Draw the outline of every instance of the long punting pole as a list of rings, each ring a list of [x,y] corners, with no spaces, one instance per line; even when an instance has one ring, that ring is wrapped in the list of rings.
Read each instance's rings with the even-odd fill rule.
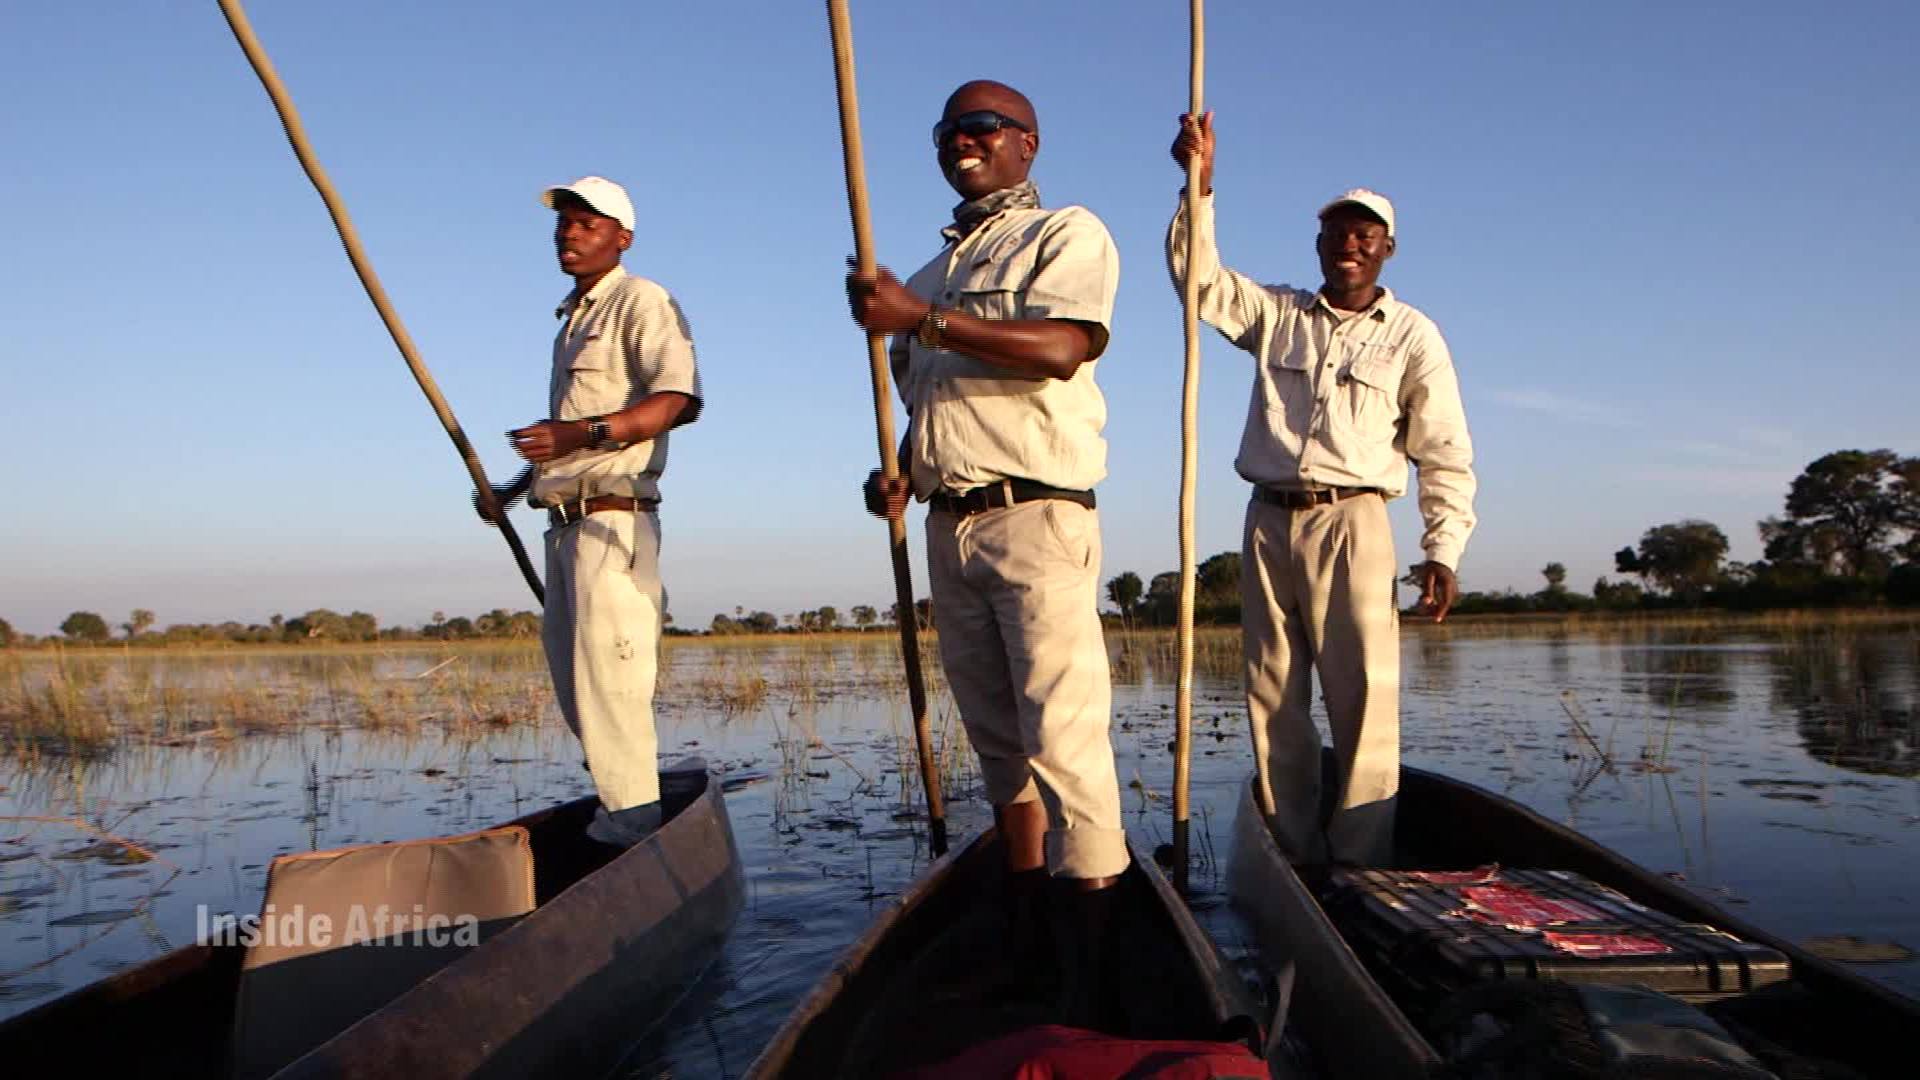
[[[921,774],[927,798],[931,851],[936,857],[945,853],[948,845],[938,766],[932,751],[904,520],[891,518],[887,522],[896,596],[896,611]],[[846,0],[828,0],[847,193],[854,233],[856,266],[862,275],[876,272],[864,169],[850,22]],[[867,338],[876,429],[882,475],[891,480],[899,475],[890,396],[886,335],[869,332]]]
[[[1185,352],[1182,404],[1182,467],[1179,506],[1180,584],[1177,611],[1178,672],[1176,680],[1173,855],[1173,884],[1182,895],[1188,891],[1189,867],[1189,801],[1192,715],[1193,615],[1195,592],[1195,555],[1194,522],[1197,463],[1197,414],[1200,350],[1197,316],[1198,283],[1194,273],[1191,240],[1200,197],[1196,156],[1187,159],[1186,209],[1190,240],[1183,285],[1183,324]],[[1204,42],[1203,0],[1190,0],[1190,112],[1197,120],[1203,110]]]
[[[295,106],[254,33],[239,0],[217,0],[231,30],[272,101],[299,162],[324,203],[354,269],[397,347],[465,464],[484,510],[496,521],[530,589],[544,606],[543,586],[513,526],[499,506],[476,453],[420,357],[366,257],[345,208],[309,144]]]

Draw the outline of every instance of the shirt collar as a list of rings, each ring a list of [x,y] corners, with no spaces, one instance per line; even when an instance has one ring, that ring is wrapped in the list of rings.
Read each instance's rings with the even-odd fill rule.
[[[1390,312],[1398,303],[1390,289],[1382,285],[1380,295],[1372,305],[1358,313],[1355,317],[1372,319],[1377,322],[1384,322],[1388,320]],[[1315,291],[1309,309],[1323,309],[1334,315],[1338,314],[1327,301],[1322,292]]]
[[[584,297],[580,298],[580,304],[585,307],[591,307],[608,290],[621,279],[627,276],[623,266],[617,263],[594,285]],[[565,317],[574,301],[571,291],[555,309],[553,316],[557,319]]]

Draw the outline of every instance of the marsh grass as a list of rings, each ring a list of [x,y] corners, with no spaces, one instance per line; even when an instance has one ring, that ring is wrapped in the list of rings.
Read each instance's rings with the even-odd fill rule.
[[[0,755],[32,760],[101,757],[129,744],[237,739],[311,725],[416,734],[426,728],[479,732],[539,723],[556,713],[542,653],[536,640],[474,642],[220,648],[54,648],[0,651]],[[770,710],[817,709],[837,699],[898,699],[904,725],[906,682],[897,634],[858,632],[663,638],[658,699],[663,706],[748,718]],[[1863,627],[1920,626],[1920,614],[1882,611],[1794,612],[1765,614],[1689,613],[1459,618],[1438,626],[1409,620],[1402,627],[1426,642],[1454,637],[1561,638],[1568,636],[1675,646],[1726,641],[1729,633],[1766,640],[1778,649],[1794,684],[1810,686]],[[1683,666],[1655,671],[1666,700],[1641,718],[1642,768],[1668,768],[1677,719],[1698,694],[1712,695],[1716,671]],[[1169,630],[1109,628],[1107,636],[1114,678],[1122,684],[1165,686],[1174,683],[1179,656]],[[1238,626],[1207,626],[1195,630],[1195,674],[1208,678],[1237,680],[1243,667]],[[934,706],[942,769],[963,783],[971,757],[950,706]],[[936,635],[921,633],[922,673],[930,703],[947,700]],[[1850,686],[1845,697],[1823,695],[1837,710],[1860,695]],[[894,736],[910,747],[912,733],[903,726]]]

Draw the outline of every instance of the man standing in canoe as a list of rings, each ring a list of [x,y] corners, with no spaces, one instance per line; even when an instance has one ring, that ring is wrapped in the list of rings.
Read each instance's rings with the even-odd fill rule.
[[[1246,690],[1258,774],[1281,848],[1297,863],[1383,865],[1392,858],[1392,817],[1399,772],[1397,561],[1384,500],[1405,494],[1409,461],[1417,466],[1425,561],[1415,568],[1421,612],[1440,622],[1458,596],[1455,570],[1474,525],[1472,451],[1451,354],[1433,321],[1377,284],[1384,263],[1397,249],[1392,203],[1376,192],[1352,189],[1322,207],[1316,249],[1325,281],[1317,292],[1265,286],[1220,265],[1213,229],[1213,116],[1183,117],[1172,155],[1183,168],[1197,155],[1198,217],[1188,223],[1184,200],[1168,231],[1168,263],[1178,292],[1191,257],[1199,288],[1199,316],[1259,360],[1236,469],[1254,487],[1246,516],[1241,577]],[[1309,711],[1312,668],[1319,672],[1336,762],[1330,817],[1323,817],[1321,743]]]
[[[1102,221],[1083,207],[1043,210],[1029,172],[1041,141],[1036,114],[1024,94],[996,82],[975,80],[953,91],[933,132],[938,168],[961,198],[941,251],[902,286],[889,271],[847,279],[853,318],[866,329],[892,334],[891,368],[911,417],[902,449],[903,477],[888,485],[876,470],[865,488],[870,512],[898,518],[910,493],[929,504],[927,539],[931,592],[945,674],[975,750],[1008,854],[1011,949],[1027,954],[1040,946],[1043,904],[1053,907],[1071,1011],[1088,999],[1112,884],[1129,863],[1121,820],[1110,724],[1110,669],[1097,608],[1101,542],[1093,488],[1106,474],[1105,405],[1092,368],[1107,344],[1118,275],[1118,254]],[[1051,902],[1043,890],[1049,876],[1064,882]]]
[[[554,239],[560,268],[575,284],[554,314],[560,322],[552,350],[549,418],[507,433],[517,453],[531,464],[513,483],[495,490],[503,507],[523,493],[548,515],[543,643],[561,712],[582,745],[601,803],[588,835],[619,847],[636,843],[659,826],[661,818],[657,742],[652,709],[663,594],[658,574],[660,478],[667,461],[668,431],[698,418],[702,396],[690,331],[678,305],[660,284],[625,272],[620,259],[632,242],[635,212],[623,187],[599,176],[545,190],[540,200],[556,212]]]

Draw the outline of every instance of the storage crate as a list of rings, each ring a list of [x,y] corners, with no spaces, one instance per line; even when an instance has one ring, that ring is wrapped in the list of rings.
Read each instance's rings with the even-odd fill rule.
[[[1562,871],[1489,868],[1471,872],[1335,871],[1323,903],[1353,948],[1381,978],[1400,982],[1398,989],[1430,1004],[1466,986],[1483,981],[1556,979],[1568,982],[1638,984],[1693,1002],[1709,1002],[1788,979],[1789,963],[1778,951],[1644,907],[1580,875]]]

